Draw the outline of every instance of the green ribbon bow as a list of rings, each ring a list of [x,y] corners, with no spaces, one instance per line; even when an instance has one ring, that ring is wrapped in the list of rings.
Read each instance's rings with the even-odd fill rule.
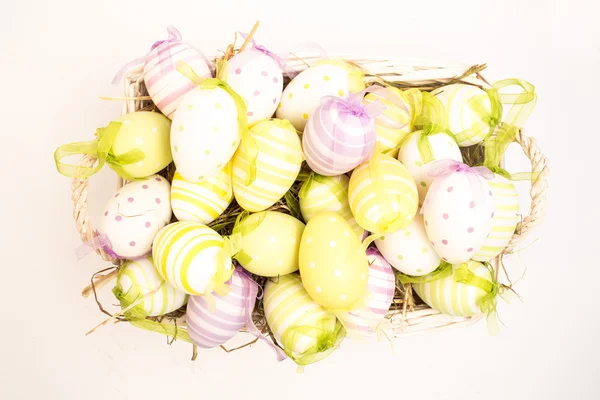
[[[96,140],[85,142],[77,142],[64,145],[57,148],[54,154],[54,159],[58,172],[65,176],[75,178],[87,178],[95,174],[102,169],[105,163],[109,165],[118,175],[127,180],[134,180],[134,177],[125,172],[123,166],[137,163],[145,158],[145,154],[140,149],[133,149],[128,152],[117,156],[112,152],[112,148],[117,135],[121,127],[121,122],[111,121],[107,127],[96,129]],[[99,161],[95,167],[86,167],[74,164],[62,163],[62,159],[72,155],[86,155],[95,158]]]
[[[320,184],[327,185],[332,193],[333,193],[339,201],[343,203],[347,201],[347,190],[342,186],[338,180],[326,176],[320,175],[314,172],[311,172],[306,179],[303,184],[298,194],[299,198],[305,199],[315,183],[315,182]]]
[[[228,237],[231,244],[231,253],[233,254],[233,258],[237,260],[242,266],[247,266],[252,261],[252,257],[244,251],[242,250],[243,246],[243,237],[250,234],[252,232],[263,222],[267,214],[263,212],[250,215],[252,214],[245,210],[240,213],[236,219],[231,235]]]
[[[336,319],[334,330],[327,329],[326,325],[331,319],[322,319],[317,322],[317,326],[299,326],[291,327],[284,333],[285,337],[282,341],[285,353],[297,364],[301,367],[322,360],[331,354],[340,344],[346,335],[346,331],[341,322]],[[293,351],[294,347],[297,342],[308,337],[315,339],[315,343],[310,347],[300,354]],[[300,367],[299,372],[304,371]]]
[[[467,129],[455,135],[458,142],[462,142],[467,141],[479,135],[483,131],[487,130],[488,131],[485,137],[489,137],[501,120],[503,111],[501,100],[500,100],[497,87],[492,87],[492,88],[484,90],[485,93],[477,96],[473,96],[468,102],[469,108],[479,117],[479,121]],[[489,110],[487,105],[489,101]]]
[[[410,283],[427,283],[446,278],[452,275],[452,264],[442,261],[438,267],[433,271],[427,275],[419,276],[410,276],[397,271],[396,275],[397,279],[404,285]]]

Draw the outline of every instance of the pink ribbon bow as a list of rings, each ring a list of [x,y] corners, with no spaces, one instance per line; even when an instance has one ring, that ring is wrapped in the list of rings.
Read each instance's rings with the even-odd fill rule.
[[[122,258],[112,251],[112,245],[107,235],[105,234],[101,234],[96,230],[95,235],[92,239],[85,242],[81,245],[75,249],[75,254],[78,261],[82,259],[87,255],[93,251],[98,249],[102,249],[110,256],[114,259],[118,259]]]
[[[274,60],[287,76],[292,80],[298,73],[297,71],[287,65],[287,61],[282,57],[272,52],[265,47],[261,45],[257,45],[255,39],[251,37],[251,48],[264,54],[268,56]],[[246,39],[248,35],[245,33],[239,32],[240,36],[244,39]]]
[[[428,168],[428,175],[436,179],[442,179],[450,176],[455,173],[462,173],[466,175],[472,189],[473,201],[478,202],[485,196],[484,190],[480,181],[480,177],[486,180],[494,180],[495,174],[486,167],[482,166],[475,167],[471,167],[466,164],[450,159],[444,159],[431,162]],[[473,189],[477,186],[480,190],[474,191]]]
[[[370,87],[359,92],[355,93],[350,92],[346,98],[331,95],[322,97],[321,102],[322,104],[333,103],[338,105],[340,113],[346,113],[358,117],[363,125],[370,119],[373,119],[386,109],[386,106],[378,100],[376,100],[365,106],[362,102],[363,98],[367,92],[374,92],[378,89],[374,87]]]

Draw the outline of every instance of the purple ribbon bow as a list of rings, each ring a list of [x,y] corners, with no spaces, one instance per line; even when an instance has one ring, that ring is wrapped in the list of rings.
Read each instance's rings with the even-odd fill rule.
[[[322,97],[321,102],[322,104],[333,103],[338,105],[341,114],[350,114],[359,118],[363,126],[370,119],[377,117],[382,112],[386,109],[386,106],[378,100],[373,101],[367,105],[363,105],[362,101],[366,93],[375,91],[377,89],[370,87],[359,92],[355,93],[350,92],[346,98],[331,95]]]
[[[96,230],[95,235],[92,239],[85,242],[81,245],[75,249],[75,254],[78,262],[80,260],[93,251],[98,249],[102,249],[110,256],[114,259],[122,258],[112,251],[112,245],[107,235],[105,234],[101,234]]]
[[[151,48],[150,51],[154,50],[155,48],[164,43],[176,41],[181,41],[182,37],[179,31],[174,27],[170,25],[167,28],[167,30],[169,35],[167,39],[154,42],[154,43]]]
[[[274,60],[287,76],[292,79],[299,73],[287,65],[287,61],[282,57],[272,52],[265,47],[261,45],[256,44],[255,40],[252,36],[251,41],[251,48],[266,55]],[[248,34],[240,32],[238,32],[244,40],[247,38]]]
[[[443,179],[457,173],[465,174],[470,184],[472,191],[473,201],[478,202],[485,196],[484,190],[482,186],[480,178],[487,180],[492,180],[496,175],[485,166],[471,167],[466,164],[450,159],[444,159],[431,162],[428,169],[428,175],[436,179]],[[480,190],[475,191],[473,187],[478,187]]]

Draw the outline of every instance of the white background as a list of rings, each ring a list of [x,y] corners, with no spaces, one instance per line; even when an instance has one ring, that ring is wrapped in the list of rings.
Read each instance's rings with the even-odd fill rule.
[[[166,398],[237,399],[358,399],[362,398],[429,399],[599,399],[598,286],[600,266],[597,260],[599,211],[597,200],[600,42],[598,1],[505,0],[500,2],[454,0],[412,1],[254,1],[42,1],[2,1],[0,6],[1,60],[1,172],[2,255],[0,269],[0,399],[143,399]],[[119,114],[120,104],[98,100],[99,95],[121,95],[121,88],[109,84],[115,72],[126,62],[145,53],[154,40],[165,38],[167,24],[175,24],[187,40],[212,55],[229,44],[236,30],[248,31],[257,18],[263,22],[257,36],[260,43],[281,52],[301,42],[316,41],[331,53],[349,53],[489,64],[488,78],[520,77],[536,84],[540,102],[526,126],[551,160],[550,197],[546,222],[533,236],[541,239],[509,261],[513,270],[529,269],[517,288],[524,301],[499,308],[506,326],[498,337],[489,337],[484,323],[465,329],[398,339],[393,353],[388,343],[373,345],[346,343],[328,359],[297,375],[293,362],[277,363],[263,343],[228,355],[218,349],[201,352],[196,362],[190,362],[190,346],[182,342],[167,347],[162,336],[139,331],[127,325],[106,326],[87,338],[84,333],[103,319],[92,299],[83,300],[79,293],[93,272],[106,266],[93,254],[76,264],[73,251],[80,243],[71,214],[70,180],[56,173],[51,154],[59,144],[90,139],[96,127],[104,126]],[[93,179],[90,207],[97,212],[115,188],[109,169]],[[526,165],[518,151],[513,151],[509,165],[514,171]]]

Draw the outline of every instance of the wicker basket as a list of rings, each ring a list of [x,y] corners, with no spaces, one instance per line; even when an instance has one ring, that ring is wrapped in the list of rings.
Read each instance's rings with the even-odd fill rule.
[[[386,82],[402,89],[409,88],[417,88],[428,91],[449,83],[464,83],[487,88],[491,85],[479,73],[485,66],[446,65],[442,66],[416,65],[406,62],[375,57],[360,59],[349,57],[341,57],[364,71],[368,83]],[[385,321],[384,331],[389,338],[458,326],[467,326],[479,320],[483,316],[467,317],[456,317],[443,314],[418,301],[413,301],[411,285],[398,285],[394,303]],[[501,258],[514,252],[520,242],[542,219],[545,211],[548,173],[547,160],[538,148],[535,139],[527,136],[521,130],[515,140],[522,148],[525,155],[531,162],[532,170],[538,174],[530,189],[531,203],[528,215],[524,216],[509,244],[495,261],[496,271]],[[149,99],[143,79],[142,69],[128,71],[124,80],[126,98],[136,98],[124,101],[122,112],[127,113],[142,110],[157,110]],[[88,193],[88,179],[78,179],[72,182],[72,198],[77,228],[84,242],[91,240],[96,234],[91,225],[87,207]],[[116,269],[109,273],[93,275],[92,285],[84,289],[83,294],[86,298],[99,287],[111,281],[116,275]],[[300,72],[317,61],[318,57],[303,56],[288,65]],[[268,330],[262,310],[262,302],[257,302],[257,308],[254,316],[258,326],[264,331]],[[106,261],[118,266],[122,260],[114,259],[102,250],[96,252]],[[93,166],[96,160],[85,155],[79,164],[83,166]],[[181,312],[175,316],[178,324],[185,323],[185,319]],[[163,173],[167,177],[172,168],[167,168]],[[118,177],[120,186],[124,183]]]

